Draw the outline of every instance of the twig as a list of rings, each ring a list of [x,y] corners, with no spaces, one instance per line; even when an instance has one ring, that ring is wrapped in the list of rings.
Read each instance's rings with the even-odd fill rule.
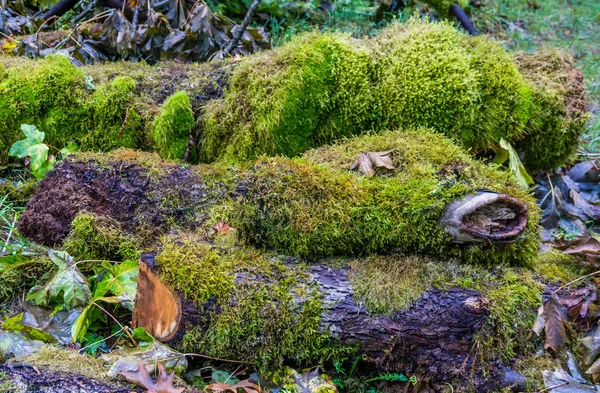
[[[450,7],[449,13],[457,18],[463,28],[471,35],[478,35],[479,32],[463,9],[457,4],[452,4]]]
[[[205,358],[207,359],[219,361],[234,363],[247,364],[251,363],[249,362],[235,360],[231,360],[213,357],[205,355],[192,353],[185,353],[184,356],[197,357]]]
[[[127,335],[135,346],[136,343],[135,339],[130,335],[125,326],[120,323],[112,314],[102,307],[96,302],[94,301],[92,304],[97,307],[109,316],[115,322],[120,326],[122,330],[124,330]]]
[[[193,146],[194,144],[193,129],[190,129],[189,133],[189,137],[188,141],[184,155],[183,160],[183,162],[189,162],[189,158],[190,150]]]
[[[254,13],[260,4],[262,0],[253,0],[252,4],[249,9],[245,16],[243,21],[236,33],[230,42],[224,50],[224,53],[229,54],[237,44],[241,38],[251,20]]]
[[[122,327],[121,329],[109,336],[104,338],[103,339],[88,345],[78,350],[80,354],[88,348],[99,343],[104,342],[113,337],[117,335],[126,329],[126,327]]]
[[[542,393],[553,389],[559,387],[569,384],[569,382],[567,381],[565,382],[548,387],[538,391],[538,392],[535,393]]]
[[[582,280],[589,277],[599,274],[600,274],[600,270],[595,272],[594,272],[580,277],[571,281],[560,287],[552,293],[552,295],[556,294],[559,291],[572,284]]]
[[[78,16],[74,18],[72,22],[75,24],[79,23],[79,21],[80,21],[94,8],[96,4],[96,0],[93,0]]]

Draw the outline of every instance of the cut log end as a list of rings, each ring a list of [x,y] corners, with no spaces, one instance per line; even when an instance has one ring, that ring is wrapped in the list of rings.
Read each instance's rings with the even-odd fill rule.
[[[526,204],[519,200],[504,194],[498,194],[491,192],[479,192],[454,202],[447,207],[445,214],[440,223],[455,243],[467,243],[488,241],[495,243],[510,243],[516,241],[518,236],[526,229],[528,209]]]
[[[180,296],[173,291],[169,286],[161,282],[158,276],[153,273],[145,262],[139,262],[138,288],[136,295],[134,312],[132,321],[133,327],[143,327],[153,336],[161,342],[168,342],[174,339],[178,334],[182,317],[182,305]]]

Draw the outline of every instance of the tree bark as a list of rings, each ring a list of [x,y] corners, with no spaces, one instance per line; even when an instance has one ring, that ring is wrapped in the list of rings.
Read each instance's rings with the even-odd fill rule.
[[[39,369],[29,365],[19,364],[5,365],[7,364],[0,364],[0,387],[5,383],[10,384],[10,389],[6,392],[17,393],[125,393],[140,392],[141,389],[132,389],[128,387],[124,387],[118,384],[102,382],[79,375],[62,372]]]
[[[453,288],[446,290],[431,289],[407,309],[391,315],[374,315],[355,299],[351,283],[348,278],[348,270],[334,268],[324,265],[315,265],[308,268],[311,284],[315,284],[323,298],[324,307],[320,321],[320,330],[328,333],[343,345],[350,347],[358,346],[360,353],[366,354],[370,363],[381,370],[420,372],[430,376],[437,382],[454,381],[469,370],[473,360],[470,356],[473,336],[482,328],[489,314],[487,308],[488,300],[480,293],[469,289]],[[190,321],[203,321],[210,320],[209,310],[214,311],[210,299],[206,308],[196,309],[183,296],[162,283],[142,260],[135,303],[133,327],[142,327],[167,343],[176,344],[190,327],[195,325]],[[241,275],[235,281],[242,284],[247,278]],[[182,313],[180,304],[187,304]],[[305,302],[305,298],[298,298],[297,302]]]

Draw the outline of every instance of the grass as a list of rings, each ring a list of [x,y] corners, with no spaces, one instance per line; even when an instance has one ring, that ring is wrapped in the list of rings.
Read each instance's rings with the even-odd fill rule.
[[[8,201],[8,195],[0,196],[0,257],[13,255],[28,247],[29,243],[23,236],[18,233],[16,226],[20,215],[24,208],[16,206],[14,203]]]
[[[568,49],[574,56],[578,66],[584,74],[586,88],[589,95],[591,115],[580,151],[581,156],[600,155],[600,44],[600,1],[594,0],[482,0],[481,7],[471,9],[475,25],[484,33],[489,34],[504,42],[506,48],[512,51],[533,51],[546,46]]]

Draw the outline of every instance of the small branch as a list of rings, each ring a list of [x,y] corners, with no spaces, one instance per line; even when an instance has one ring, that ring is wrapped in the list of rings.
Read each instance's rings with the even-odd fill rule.
[[[75,24],[79,23],[89,12],[91,12],[96,5],[96,0],[93,0],[78,16],[74,18],[72,23]]]
[[[183,162],[189,162],[189,158],[190,150],[193,146],[194,144],[193,129],[190,129],[189,133],[189,137],[188,141],[184,155],[183,160]]]
[[[262,0],[253,0],[252,4],[245,16],[243,21],[238,30],[230,42],[224,50],[224,53],[229,54],[237,44],[241,38],[252,18],[256,10],[260,4]]]
[[[449,11],[450,15],[451,15],[457,18],[461,25],[469,34],[474,35],[478,35],[479,33],[478,29],[474,25],[468,16],[461,7],[457,4],[452,4]]]
[[[553,295],[568,286],[589,277],[600,274],[600,270],[595,272],[594,272],[580,277],[571,281],[560,287],[552,293]]]

